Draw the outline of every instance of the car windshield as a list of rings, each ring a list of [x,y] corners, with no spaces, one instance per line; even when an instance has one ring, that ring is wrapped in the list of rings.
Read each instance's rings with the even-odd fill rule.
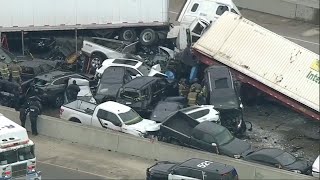
[[[34,84],[39,86],[43,86],[47,84],[48,82],[45,80],[37,78],[34,78]]]
[[[283,153],[275,158],[278,162],[285,166],[288,165],[289,165],[295,162],[296,160],[296,158],[292,155],[286,152]]]
[[[146,66],[147,65],[142,64],[141,66],[137,68],[144,76],[148,76],[151,70],[151,68]]]
[[[139,98],[140,95],[139,94],[137,91],[121,91],[120,96],[120,97],[130,99],[134,99]]]
[[[233,140],[234,138],[232,134],[231,134],[229,130],[226,129],[224,130],[215,136],[216,141],[217,139],[217,144],[220,145],[226,144],[227,143]]]
[[[1,165],[5,165],[14,163],[20,161],[24,161],[26,160],[35,158],[34,151],[34,146],[32,145],[33,146],[29,146],[17,149],[7,151],[3,152],[0,153],[0,161]]]
[[[126,125],[130,125],[135,124],[142,121],[143,119],[137,112],[132,109],[129,111],[124,113],[120,113],[119,115],[122,120]]]

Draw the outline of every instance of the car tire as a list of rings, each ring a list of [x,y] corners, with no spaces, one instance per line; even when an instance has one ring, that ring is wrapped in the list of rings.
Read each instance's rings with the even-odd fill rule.
[[[102,64],[105,59],[107,59],[107,57],[100,53],[94,53],[94,55],[93,53],[91,57],[90,66],[93,68],[91,69],[96,69],[100,67],[101,67]]]
[[[155,44],[158,40],[158,34],[153,30],[148,28],[148,29],[143,30],[140,34],[139,39],[141,44],[145,46],[149,46]]]
[[[59,108],[64,104],[64,96],[62,95],[57,95],[54,100],[54,107]]]
[[[119,38],[120,40],[125,41],[132,42],[136,40],[137,39],[137,35],[135,30],[133,29],[123,29],[120,33]]]

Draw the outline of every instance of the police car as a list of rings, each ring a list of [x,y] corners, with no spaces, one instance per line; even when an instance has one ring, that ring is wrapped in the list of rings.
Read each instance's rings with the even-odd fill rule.
[[[234,167],[228,165],[201,159],[193,158],[181,163],[167,162],[168,161],[163,162],[159,162],[152,166],[148,168],[146,172],[147,180],[162,180],[166,179],[171,180],[210,180],[214,179],[229,180],[238,180],[238,174]]]

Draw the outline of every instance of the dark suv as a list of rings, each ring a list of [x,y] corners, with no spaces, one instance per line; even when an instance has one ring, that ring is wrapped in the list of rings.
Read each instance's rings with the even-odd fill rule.
[[[131,81],[120,88],[117,95],[117,102],[127,105],[139,112],[144,112],[148,113],[152,111],[157,103],[165,97],[166,90],[167,86],[167,82],[165,79],[156,77],[151,77],[145,76],[147,77],[139,77],[132,80]]]
[[[147,180],[153,180],[174,179],[192,179],[211,180],[215,179],[226,180],[238,180],[238,174],[235,168],[229,165],[219,163],[201,159],[193,158],[181,163],[170,162],[166,161],[158,162],[154,165],[148,168],[146,172]]]
[[[209,66],[206,70],[205,68],[204,82],[205,92],[201,103],[206,104],[214,105],[215,109],[220,112],[221,120],[221,124],[226,127],[235,134],[243,134],[246,130],[246,125],[243,119],[243,106],[239,94],[237,86],[230,71],[226,66],[219,65]]]
[[[55,107],[60,107],[64,102],[64,93],[68,83],[69,78],[80,78],[90,80],[90,78],[84,75],[82,75],[72,72],[68,72],[57,70],[56,71],[52,71],[35,77],[32,86],[27,95],[34,93],[36,95],[40,98],[43,104],[50,103]]]

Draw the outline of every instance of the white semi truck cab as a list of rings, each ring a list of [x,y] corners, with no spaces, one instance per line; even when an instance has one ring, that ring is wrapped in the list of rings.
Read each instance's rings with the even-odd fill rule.
[[[16,123],[5,117],[4,115],[0,114],[0,179],[7,180],[16,178],[21,177],[26,177],[27,180],[41,180],[41,172],[36,171],[36,161],[34,145],[33,141],[29,139],[26,129],[22,127]]]

